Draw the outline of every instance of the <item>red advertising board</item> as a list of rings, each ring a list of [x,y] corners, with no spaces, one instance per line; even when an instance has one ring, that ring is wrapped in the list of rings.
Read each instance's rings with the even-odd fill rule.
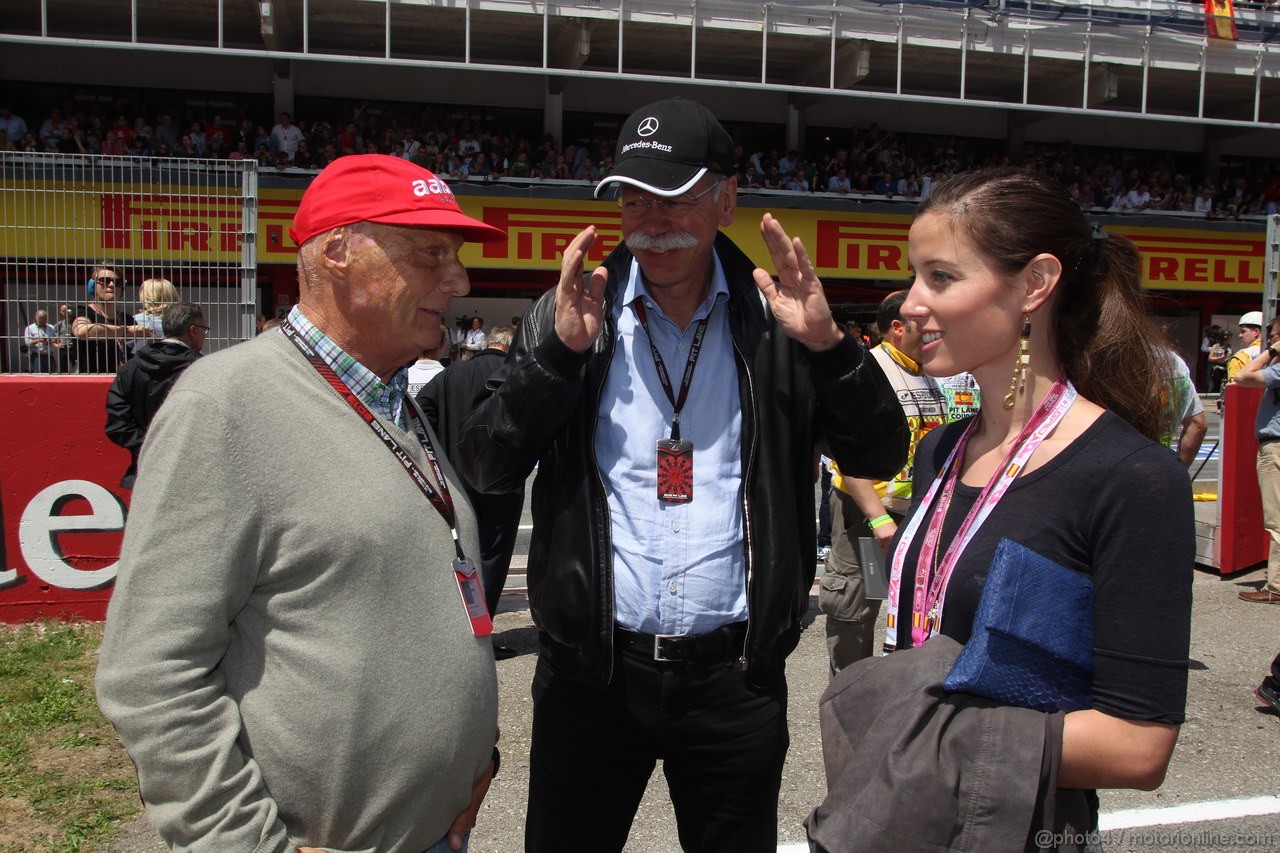
[[[0,376],[0,514],[3,518],[3,539],[0,543],[0,621],[24,621],[44,617],[103,619],[115,578],[130,494],[117,485],[129,462],[129,454],[105,439],[105,398],[112,376]]]
[[[1255,431],[1255,416],[1264,391],[1232,384],[1223,388],[1225,412],[1221,428],[1222,455],[1219,497],[1221,514],[1219,562],[1219,571],[1225,575],[1248,569],[1267,560],[1269,539],[1263,524],[1256,463],[1258,447]]]

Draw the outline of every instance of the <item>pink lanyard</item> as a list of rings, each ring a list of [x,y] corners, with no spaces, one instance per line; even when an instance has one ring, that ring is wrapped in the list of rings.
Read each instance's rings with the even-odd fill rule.
[[[900,588],[907,554],[927,512],[929,521],[916,566],[912,610],[912,642],[916,647],[939,631],[947,587],[953,570],[961,554],[1040,445],[1055,429],[1077,398],[1077,391],[1065,377],[1059,377],[1018,437],[1013,448],[994,473],[961,525],[932,578],[930,574],[939,547],[946,512],[937,509],[949,507],[959,480],[959,471],[971,432],[977,424],[976,417],[955,446],[922,501],[921,508],[908,523],[893,555],[889,594],[889,622],[886,640],[886,648],[896,648]]]

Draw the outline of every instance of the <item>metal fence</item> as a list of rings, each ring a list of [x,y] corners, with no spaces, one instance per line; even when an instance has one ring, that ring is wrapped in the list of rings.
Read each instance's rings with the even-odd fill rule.
[[[159,336],[159,315],[174,291],[148,281],[171,282],[180,300],[202,306],[210,329],[204,352],[209,353],[252,336],[256,309],[257,174],[255,161],[152,159],[0,152],[0,372],[114,373],[119,359]],[[102,360],[82,357],[94,343],[72,334],[76,315],[134,327],[129,335],[101,346]],[[94,280],[115,278],[114,292]]]

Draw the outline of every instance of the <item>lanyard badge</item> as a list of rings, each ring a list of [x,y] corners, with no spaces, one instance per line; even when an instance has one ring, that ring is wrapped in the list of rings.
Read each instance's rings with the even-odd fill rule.
[[[488,612],[478,572],[472,560],[466,557],[453,560],[453,570],[463,604],[468,616],[473,636],[482,637],[490,635],[493,629],[492,621]]]
[[[657,496],[660,501],[671,503],[686,503],[692,501],[693,479],[693,446],[691,442],[674,438],[657,440]]]
[[[640,297],[631,303],[648,339],[657,374],[664,391],[673,408],[671,433],[669,439],[659,439],[656,444],[657,499],[666,503],[687,503],[693,500],[693,444],[680,436],[680,415],[687,398],[700,349],[709,318],[705,317],[698,323],[687,360],[678,397],[674,392],[663,360],[649,331],[646,308]]]

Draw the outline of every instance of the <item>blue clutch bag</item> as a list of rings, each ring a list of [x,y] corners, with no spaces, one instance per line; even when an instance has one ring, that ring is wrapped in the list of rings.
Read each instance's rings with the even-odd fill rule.
[[[976,694],[1015,706],[1048,712],[1081,710],[1092,706],[1093,609],[1091,580],[1005,537],[998,545],[974,620],[972,634],[943,683],[945,691]]]

